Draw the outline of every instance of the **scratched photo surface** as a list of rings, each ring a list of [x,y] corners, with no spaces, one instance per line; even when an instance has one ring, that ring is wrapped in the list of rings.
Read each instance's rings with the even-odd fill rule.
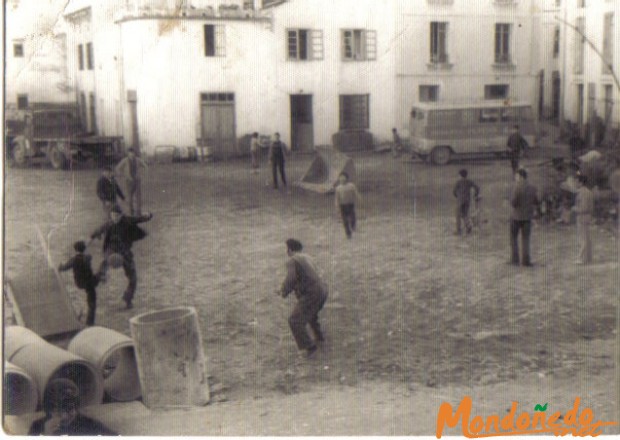
[[[8,0],[4,2],[5,36],[3,302],[3,429],[6,434],[186,436],[390,436],[591,435],[618,433],[620,423],[618,221],[620,182],[620,0]]]

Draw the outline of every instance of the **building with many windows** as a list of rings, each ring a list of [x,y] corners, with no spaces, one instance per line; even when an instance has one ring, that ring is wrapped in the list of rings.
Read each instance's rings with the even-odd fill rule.
[[[216,2],[207,0],[112,0],[104,2],[72,0],[64,13],[70,24],[68,66],[84,122],[93,131],[108,135],[123,135],[128,144],[139,145],[149,154],[159,146],[207,145],[224,155],[238,153],[241,138],[255,131],[265,134],[280,132],[284,141],[299,150],[311,149],[313,145],[331,144],[335,133],[371,133],[377,143],[391,138],[392,126],[407,135],[410,107],[419,101],[514,100],[537,103],[539,69],[532,54],[534,19],[532,0],[415,0],[293,0]]]

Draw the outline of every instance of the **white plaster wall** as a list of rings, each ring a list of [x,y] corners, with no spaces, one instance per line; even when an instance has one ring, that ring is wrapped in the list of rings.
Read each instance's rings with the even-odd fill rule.
[[[439,101],[476,101],[484,99],[484,86],[491,84],[509,84],[509,96],[520,101],[530,102],[536,109],[538,90],[537,76],[539,69],[536,54],[539,42],[532,36],[536,26],[531,2],[526,0],[519,1],[512,5],[497,5],[491,0],[474,0],[466,2],[455,0],[452,4],[442,5],[431,4],[425,1],[411,2],[401,0],[396,22],[396,27],[400,46],[396,63],[396,74],[398,78],[398,90],[396,94],[398,100],[397,117],[404,131],[412,104],[418,101],[418,85],[440,85]],[[430,57],[430,24],[434,21],[448,22],[448,54],[452,67],[447,70],[435,70],[427,67]],[[512,23],[511,52],[515,68],[511,70],[498,70],[493,68],[495,23]]]
[[[200,121],[200,94],[206,92],[235,92],[236,128],[237,137],[254,131],[269,132],[273,126],[273,111],[265,97],[271,93],[270,64],[265,51],[265,42],[268,32],[263,23],[246,21],[184,20],[168,21],[173,25],[166,29],[162,20],[134,20],[121,23],[121,42],[123,53],[123,78],[125,90],[137,90],[139,131],[143,152],[153,153],[156,147],[165,145],[186,146],[195,145]],[[226,57],[204,57],[203,25],[209,23],[226,25]],[[129,126],[127,122],[125,136],[130,140]]]
[[[57,0],[21,0],[19,1],[7,2],[5,10],[5,46],[6,50],[5,67],[5,94],[7,107],[16,106],[17,94],[28,94],[29,103],[42,102],[66,102],[73,101],[67,76],[65,53],[66,43],[63,27],[59,15],[62,10],[62,4]],[[24,57],[13,57],[13,43],[16,39],[24,43]]]
[[[294,0],[273,9],[275,42],[273,56],[276,61],[276,82],[272,98],[278,114],[277,119],[281,122],[278,129],[290,143],[290,94],[313,94],[314,130],[315,145],[331,144],[331,136],[339,130],[339,94],[369,94],[370,130],[378,140],[391,138],[391,129],[394,125],[394,97],[395,85],[394,63],[395,55],[393,2],[389,0],[318,0],[312,1]],[[287,28],[300,28],[322,30],[323,36],[324,56],[322,60],[304,61],[287,61]],[[342,61],[341,56],[341,30],[348,28],[374,30],[377,34],[377,59],[373,61]]]
[[[574,30],[568,29],[568,41],[572,41],[567,48],[567,58],[572,61],[567,64],[567,71],[566,75],[568,79],[565,101],[564,100],[566,118],[576,122],[578,118],[578,102],[577,88],[579,84],[584,84],[584,122],[587,122],[588,108],[588,83],[596,83],[596,109],[599,116],[604,117],[605,101],[604,85],[612,85],[614,106],[613,114],[610,122],[612,126],[620,127],[620,93],[611,76],[602,74],[602,61],[592,48],[586,43],[583,74],[574,74],[574,46],[577,40]],[[614,12],[614,68],[617,76],[620,69],[620,2],[613,0],[590,0],[585,8],[577,8],[576,0],[568,0],[567,9],[567,15],[569,23],[574,24],[577,17],[584,17],[586,35],[598,49],[602,50],[604,14],[610,12]]]

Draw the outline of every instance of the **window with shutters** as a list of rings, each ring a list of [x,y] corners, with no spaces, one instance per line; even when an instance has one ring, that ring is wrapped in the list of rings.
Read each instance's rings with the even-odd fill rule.
[[[348,61],[357,61],[376,60],[377,52],[376,31],[357,29],[346,29],[342,31],[342,59]]]
[[[340,95],[340,130],[363,130],[369,128],[369,95]]]
[[[579,74],[583,73],[584,65],[584,48],[585,40],[583,36],[585,33],[585,22],[583,17],[578,17],[575,24],[576,32],[574,32],[574,46],[575,50],[574,63],[574,73]]]
[[[287,58],[290,60],[318,60],[323,59],[323,35],[321,30],[299,29],[287,29]]]
[[[83,50],[83,46],[84,45],[80,44],[77,46],[78,66],[78,67],[80,71],[84,70],[84,61]]]
[[[603,40],[603,46],[602,50],[603,56],[603,68],[602,70],[603,74],[611,74],[613,66],[614,37],[614,13],[607,13],[604,17]]]
[[[495,28],[495,64],[508,64],[512,62],[511,51],[511,24],[507,23],[496,23]]]
[[[225,29],[224,25],[209,25],[204,25],[204,39],[205,57],[225,57]]]
[[[449,60],[447,49],[447,42],[448,22],[431,22],[430,31],[430,63],[447,63]]]
[[[94,59],[93,46],[90,42],[86,44],[86,53],[87,69],[89,70],[93,70],[94,68]]]

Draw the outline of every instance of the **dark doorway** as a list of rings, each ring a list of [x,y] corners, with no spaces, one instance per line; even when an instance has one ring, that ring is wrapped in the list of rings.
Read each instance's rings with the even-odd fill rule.
[[[313,120],[312,95],[291,95],[291,146],[295,150],[309,150],[314,147],[313,130]]]

